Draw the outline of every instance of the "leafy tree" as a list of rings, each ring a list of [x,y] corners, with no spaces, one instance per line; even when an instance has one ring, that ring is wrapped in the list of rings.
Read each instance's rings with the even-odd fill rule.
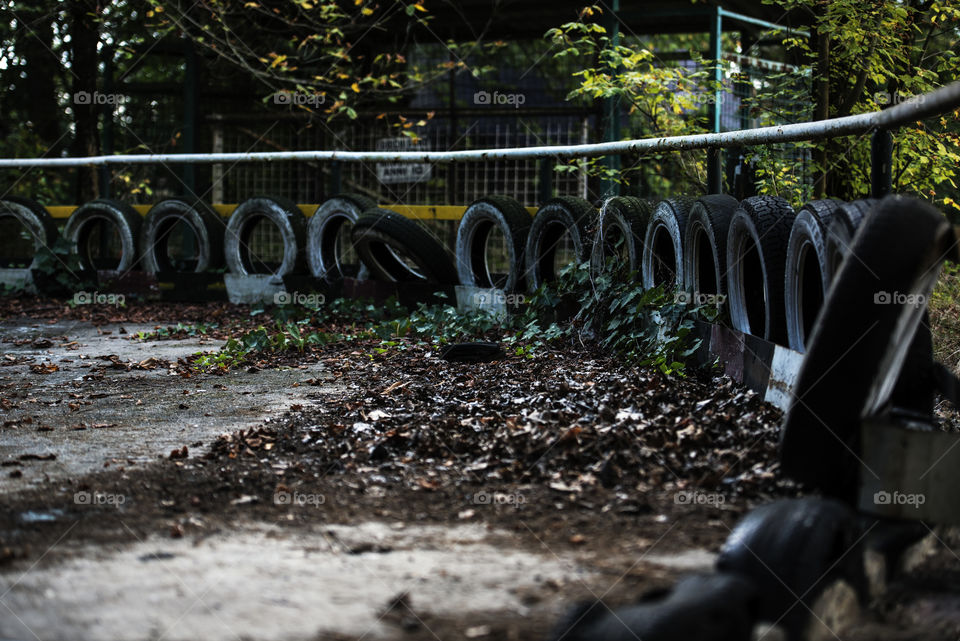
[[[470,67],[466,60],[475,53],[499,47],[501,43],[484,43],[482,30],[473,42],[442,41],[450,55],[438,63],[416,59],[409,54],[420,39],[435,44],[440,40],[431,27],[432,16],[423,2],[355,0],[351,2],[312,0],[269,0],[237,2],[218,0],[150,0],[153,10],[148,14],[156,26],[188,37],[273,92],[296,91],[318,97],[293,106],[305,111],[354,119],[359,105],[378,108],[400,102],[418,89],[445,78],[452,72],[482,73],[480,68]],[[416,122],[400,117],[395,125],[411,137]]]
[[[957,79],[960,71],[960,10],[955,3],[929,1],[763,0],[808,18],[811,39],[791,34],[782,36],[781,58],[794,63],[791,70],[772,74],[754,83],[744,104],[759,126],[806,120],[812,117],[836,117],[871,111],[932,90]],[[603,9],[594,5],[583,10],[578,21],[562,25],[545,35],[561,48],[556,55],[577,57],[585,64],[576,74],[581,84],[567,98],[574,100],[618,99],[628,108],[628,137],[681,135],[708,131],[705,115],[714,87],[703,70],[716,62],[702,59],[696,51],[706,43],[694,36],[627,39],[616,45],[602,22]],[[821,194],[842,198],[859,198],[869,194],[869,135],[795,145],[798,150],[808,149],[814,161],[813,181],[802,181],[804,154],[785,155],[775,146],[753,148],[747,157],[755,165],[759,192],[780,194],[798,204]],[[917,194],[955,209],[957,164],[960,160],[959,111],[902,128],[894,133],[894,191]],[[644,158],[658,176],[654,191],[675,193],[705,189],[703,152],[694,157],[678,153]],[[660,55],[671,46],[690,45],[692,66],[665,63]],[[755,51],[727,34],[723,49],[749,54]],[[738,79],[733,64],[721,62],[729,82]],[[611,177],[626,181],[637,180],[626,172]],[[598,162],[591,164],[595,174],[605,171]]]

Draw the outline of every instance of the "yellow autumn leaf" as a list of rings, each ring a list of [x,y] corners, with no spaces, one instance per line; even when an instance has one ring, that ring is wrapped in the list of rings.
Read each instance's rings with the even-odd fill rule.
[[[355,82],[351,84],[351,88],[355,93],[359,93],[360,92],[360,88],[357,82]]]
[[[427,8],[426,10],[420,3],[417,3],[413,5],[416,10],[423,12],[427,12]]]
[[[368,7],[365,7],[361,9],[361,11],[362,15],[367,16],[368,16],[374,13],[373,9],[372,9]]]
[[[276,56],[270,66],[270,68],[274,68],[281,64],[286,60],[287,56],[285,55],[279,55],[281,56]]]

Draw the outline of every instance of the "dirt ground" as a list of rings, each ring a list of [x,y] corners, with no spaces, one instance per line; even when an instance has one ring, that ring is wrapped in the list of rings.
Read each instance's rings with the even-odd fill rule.
[[[374,341],[347,342],[250,364],[226,373],[202,373],[191,367],[191,353],[216,349],[230,331],[262,322],[228,306],[132,305],[128,309],[67,308],[54,303],[24,299],[0,301],[0,494],[0,639],[545,639],[561,614],[574,603],[599,598],[614,608],[689,573],[710,571],[717,550],[749,507],[801,491],[780,476],[775,456],[780,412],[721,376],[700,372],[683,380],[621,365],[604,356],[574,349],[479,364],[444,363],[434,345],[407,341],[380,354]],[[960,635],[960,546],[951,532],[936,530],[916,564],[851,624],[833,628],[831,639],[957,639]],[[143,341],[133,337],[141,329],[214,320],[220,324],[210,335]]]

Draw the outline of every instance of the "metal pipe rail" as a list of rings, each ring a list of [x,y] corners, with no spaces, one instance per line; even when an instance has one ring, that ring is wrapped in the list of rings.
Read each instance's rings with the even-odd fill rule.
[[[288,161],[397,162],[419,162],[448,163],[472,161],[549,158],[583,158],[632,153],[643,154],[659,152],[746,146],[817,140],[839,136],[861,134],[877,130],[886,130],[960,108],[960,80],[941,88],[880,111],[810,122],[725,132],[575,145],[452,151],[402,152],[354,151],[329,150],[325,151],[254,152],[171,154],[106,155],[88,157],[55,158],[0,159],[0,168],[61,167],[140,164],[201,164]]]

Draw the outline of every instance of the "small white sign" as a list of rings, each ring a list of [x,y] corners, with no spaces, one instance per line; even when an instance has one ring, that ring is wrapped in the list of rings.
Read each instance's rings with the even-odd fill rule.
[[[424,182],[432,176],[432,166],[427,163],[376,163],[376,171],[379,182],[383,184],[395,184]],[[376,151],[427,151],[422,145],[414,145],[410,138],[404,137],[386,138],[378,140],[376,144]]]

